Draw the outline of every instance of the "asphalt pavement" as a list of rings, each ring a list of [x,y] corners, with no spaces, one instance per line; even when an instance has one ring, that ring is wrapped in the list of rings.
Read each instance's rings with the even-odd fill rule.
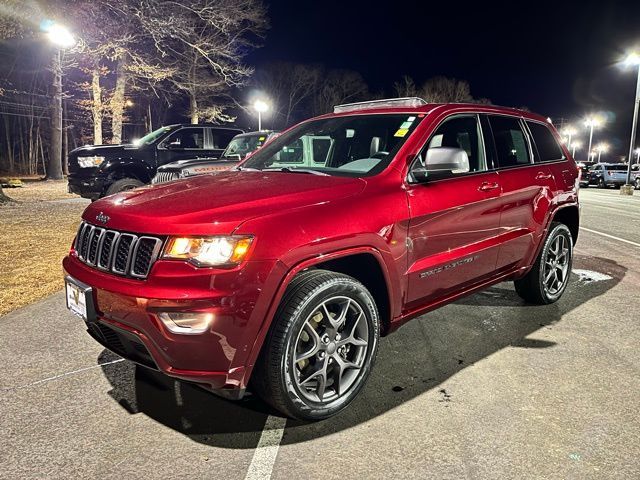
[[[311,424],[282,419],[253,397],[236,403],[222,400],[198,388],[152,374],[104,350],[86,334],[80,320],[66,312],[62,292],[0,318],[0,478],[223,478],[326,479],[365,478],[552,478],[565,479],[640,478],[640,314],[640,195],[622,198],[617,190],[582,190],[582,224],[571,284],[559,303],[544,307],[524,305],[507,282],[418,318],[381,341],[379,357],[367,387],[349,409],[331,420]]]

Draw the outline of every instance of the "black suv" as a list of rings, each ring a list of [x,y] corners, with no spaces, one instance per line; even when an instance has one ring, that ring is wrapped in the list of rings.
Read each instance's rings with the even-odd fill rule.
[[[231,139],[238,134],[243,133],[241,129],[227,128],[205,124],[177,124],[163,127],[148,134],[133,144],[121,145],[84,146],[71,151],[68,158],[69,172],[69,192],[94,200],[99,198],[150,183],[159,166],[178,160],[200,158],[215,159],[219,158]]]

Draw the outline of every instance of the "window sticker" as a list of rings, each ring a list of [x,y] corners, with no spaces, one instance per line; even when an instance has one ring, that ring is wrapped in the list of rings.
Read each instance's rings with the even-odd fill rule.
[[[416,117],[415,116],[411,116],[407,118],[408,123],[409,122],[411,122],[415,121]]]
[[[406,121],[401,124],[400,128],[405,129],[409,129],[411,126],[413,122],[409,121]]]
[[[408,128],[400,128],[395,132],[394,136],[397,137],[405,137],[408,132]]]

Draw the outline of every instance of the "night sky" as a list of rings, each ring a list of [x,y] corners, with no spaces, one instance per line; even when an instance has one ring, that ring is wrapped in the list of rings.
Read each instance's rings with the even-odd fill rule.
[[[635,85],[635,73],[622,69],[616,63],[626,50],[640,44],[640,1],[599,1],[565,2],[518,1],[506,2],[417,1],[369,2],[356,0],[270,0],[269,5],[271,27],[262,47],[251,54],[247,60],[256,66],[269,61],[283,60],[306,63],[322,63],[328,67],[352,69],[361,72],[373,91],[384,91],[391,96],[393,82],[405,74],[412,76],[418,84],[432,76],[443,75],[468,80],[474,97],[487,97],[495,104],[527,108],[557,120],[563,118],[574,120],[592,111],[606,111],[610,123],[596,135],[596,141],[606,140],[613,145],[616,154],[624,155],[627,151]]]

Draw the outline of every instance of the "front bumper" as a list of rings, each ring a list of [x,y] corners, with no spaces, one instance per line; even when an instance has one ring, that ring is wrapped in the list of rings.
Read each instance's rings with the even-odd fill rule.
[[[77,194],[84,198],[95,200],[101,197],[106,190],[108,182],[107,177],[97,176],[92,176],[84,177],[72,174],[68,175],[68,189],[69,193]]]
[[[136,280],[119,277],[93,269],[78,261],[73,252],[62,261],[65,273],[91,286],[97,315],[96,322],[87,324],[90,335],[104,346],[125,358],[176,378],[201,384],[226,396],[235,396],[229,392],[242,392],[248,380],[246,373],[252,366],[248,362],[269,308],[270,301],[278,285],[274,278],[281,276],[276,262],[266,261],[248,262],[240,268],[229,271],[196,268],[184,262],[168,261],[156,261],[147,280]],[[170,332],[158,317],[158,313],[165,311],[194,311],[212,313],[215,318],[207,332],[196,335],[183,335]]]

